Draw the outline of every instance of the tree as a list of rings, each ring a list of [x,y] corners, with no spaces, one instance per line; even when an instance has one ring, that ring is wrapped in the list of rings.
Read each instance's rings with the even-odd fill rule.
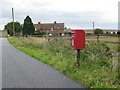
[[[120,34],[120,31],[118,31],[117,34]]]
[[[66,29],[67,29],[67,27],[63,28]]]
[[[32,35],[35,31],[35,29],[31,19],[28,15],[24,20],[23,29],[23,36]]]
[[[4,26],[4,30],[7,30],[7,33],[11,36],[13,36],[13,22],[9,22],[8,24]],[[18,22],[14,22],[15,31],[15,35],[19,35],[21,33],[22,29],[22,25]]]
[[[109,34],[108,30],[106,33],[107,34]]]
[[[115,32],[112,33],[115,34]]]
[[[94,34],[103,34],[103,30],[101,29],[95,29],[94,32]]]
[[[103,34],[103,30],[101,29],[95,29],[94,32],[94,34],[97,34],[97,40],[99,43],[99,35],[102,34]]]

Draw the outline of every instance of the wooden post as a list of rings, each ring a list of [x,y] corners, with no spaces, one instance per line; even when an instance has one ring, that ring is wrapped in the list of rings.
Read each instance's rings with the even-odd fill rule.
[[[99,33],[97,36],[97,42],[99,42]]]
[[[80,65],[80,61],[79,63],[80,57],[80,49],[77,49],[77,63],[79,67]]]
[[[94,30],[94,21],[93,23],[93,32]]]
[[[12,7],[12,13],[13,25],[13,35],[15,38],[15,34],[14,25],[14,12]]]

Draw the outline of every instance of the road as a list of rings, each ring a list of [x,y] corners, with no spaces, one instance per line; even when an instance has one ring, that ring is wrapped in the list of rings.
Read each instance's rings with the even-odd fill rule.
[[[6,38],[2,38],[1,41],[2,39],[2,88],[85,88],[82,85],[69,78],[63,74],[58,71],[54,69],[48,65],[26,54],[20,51],[14,47],[10,44],[9,43]]]

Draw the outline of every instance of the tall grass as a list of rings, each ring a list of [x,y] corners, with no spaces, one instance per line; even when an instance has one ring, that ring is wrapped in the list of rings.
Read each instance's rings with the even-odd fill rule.
[[[47,64],[48,64],[61,72],[81,83],[86,86],[90,88],[117,88],[118,86],[118,45],[116,44],[95,43],[91,42],[86,42],[86,47],[85,49],[80,51],[80,67],[78,67],[76,61],[77,63],[76,57],[77,53],[76,50],[71,49],[71,41],[67,39],[63,38],[54,38],[50,39],[40,38],[8,38],[9,42],[19,49],[32,56],[42,61]]]

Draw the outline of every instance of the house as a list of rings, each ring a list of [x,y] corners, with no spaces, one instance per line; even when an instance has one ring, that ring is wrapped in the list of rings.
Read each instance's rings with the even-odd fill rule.
[[[64,34],[64,23],[56,23],[56,21],[53,23],[44,23],[38,22],[38,24],[34,24],[35,30],[36,31],[41,31],[45,32],[49,34],[49,33],[53,34],[52,33]]]

